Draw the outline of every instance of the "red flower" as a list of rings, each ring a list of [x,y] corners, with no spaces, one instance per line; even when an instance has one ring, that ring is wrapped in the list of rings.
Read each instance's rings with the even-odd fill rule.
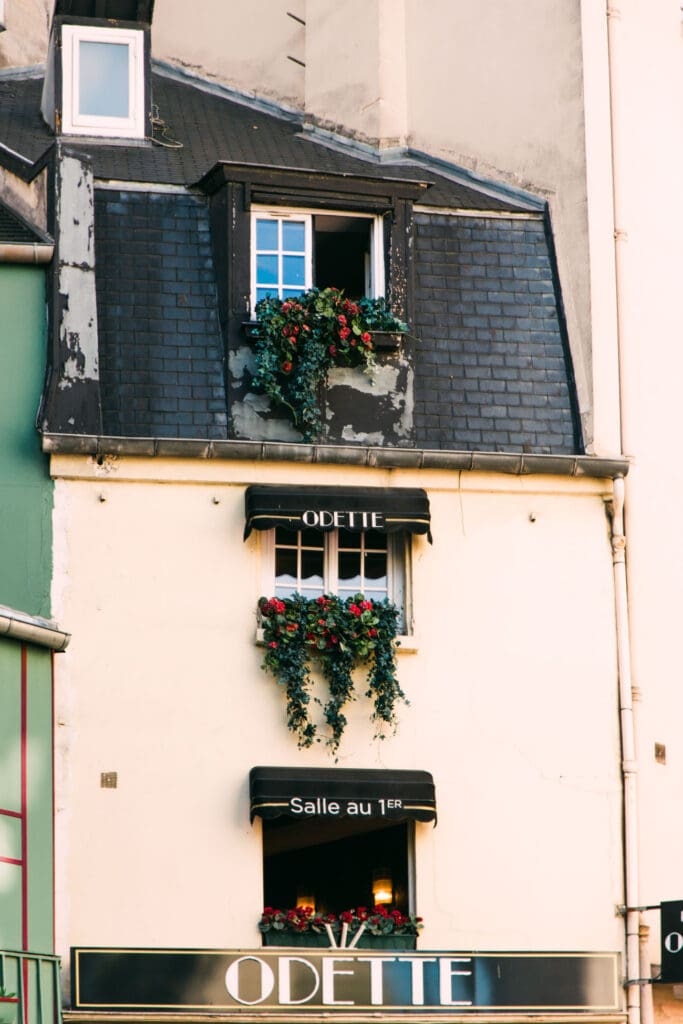
[[[292,369],[292,364],[290,361],[286,361],[281,364],[281,368],[282,372],[287,373],[289,373]]]
[[[344,326],[346,326],[347,322],[346,315],[345,317],[343,314],[338,316],[338,322]]]
[[[353,603],[349,606],[350,613],[358,617],[362,615],[361,608],[357,604]]]
[[[277,647],[278,646],[276,641],[272,641],[269,643],[269,647],[273,649],[276,649]]]
[[[330,345],[328,349],[329,354],[333,357],[335,357],[337,353],[337,350],[335,345]]]
[[[360,604],[361,609],[366,610],[372,610],[372,602],[367,600],[363,600]]]
[[[350,328],[346,327],[342,327],[339,331],[339,335],[342,340],[346,340],[349,336],[351,332]],[[351,343],[354,344],[353,340]]]
[[[366,331],[361,334],[361,341],[366,345],[368,345],[371,341],[371,335],[370,333]]]
[[[286,337],[290,335],[290,329],[289,325],[285,325],[282,330],[282,334]]]
[[[349,911],[343,911],[340,915],[340,921],[347,923],[351,923],[353,920],[353,914]]]
[[[286,628],[287,632],[293,632],[297,631],[298,627],[299,626],[295,623],[287,623]]]
[[[350,341],[350,345],[353,347],[356,347],[357,343],[356,338],[354,337],[352,337]]]
[[[378,633],[377,629],[373,627],[367,631],[367,635],[372,638],[377,637]]]

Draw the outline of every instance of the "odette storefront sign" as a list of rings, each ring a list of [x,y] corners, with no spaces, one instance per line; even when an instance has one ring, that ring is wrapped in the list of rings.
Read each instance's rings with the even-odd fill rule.
[[[618,1011],[620,1007],[617,954],[603,953],[470,953],[431,951],[410,954],[310,950],[270,952],[265,950],[124,950],[81,948],[72,950],[72,1007],[77,1010],[199,1010],[238,1013],[255,1010],[281,1011],[364,1015],[384,1010],[409,1015],[479,1011]]]

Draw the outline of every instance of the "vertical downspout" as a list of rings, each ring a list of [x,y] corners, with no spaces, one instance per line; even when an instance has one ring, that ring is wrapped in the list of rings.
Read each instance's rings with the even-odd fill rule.
[[[641,999],[641,981],[649,976],[649,964],[646,975],[641,970],[641,961],[649,960],[647,949],[647,928],[639,935],[642,920],[638,911],[627,909],[639,907],[639,836],[637,790],[637,766],[633,706],[625,549],[624,496],[625,486],[623,476],[614,479],[614,503],[612,525],[612,541],[616,610],[624,807],[624,864],[626,912],[626,981],[629,1024],[650,1024],[652,1017],[652,993]],[[623,264],[622,251],[626,238],[621,200],[620,178],[618,84],[619,58],[617,26],[621,18],[618,0],[606,0],[608,78],[609,86],[613,213],[615,257],[616,323],[619,375],[621,451],[629,451],[624,397],[626,392],[623,374]]]
[[[624,477],[616,476],[613,486],[612,528],[612,552],[615,600],[616,635],[621,737],[621,748],[624,812],[624,862],[626,919],[626,985],[628,1018],[629,1024],[641,1024],[640,1003],[640,959],[639,912],[635,908],[639,906],[639,860],[638,837],[637,767],[633,707],[625,554],[626,542],[624,531]]]

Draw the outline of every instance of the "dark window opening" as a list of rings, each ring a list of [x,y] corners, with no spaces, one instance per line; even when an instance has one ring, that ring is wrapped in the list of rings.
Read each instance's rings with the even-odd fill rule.
[[[318,913],[338,913],[343,910],[363,906],[370,908],[377,902],[407,914],[409,907],[408,876],[409,822],[385,825],[375,819],[363,822],[347,818],[334,822],[327,820],[293,821],[290,817],[263,821],[264,877],[264,905],[285,910],[300,905],[312,905]],[[384,893],[379,899],[380,883]]]
[[[372,221],[366,218],[318,215],[313,218],[313,283],[319,288],[335,287],[343,291],[346,297],[357,300],[371,293],[371,241]]]

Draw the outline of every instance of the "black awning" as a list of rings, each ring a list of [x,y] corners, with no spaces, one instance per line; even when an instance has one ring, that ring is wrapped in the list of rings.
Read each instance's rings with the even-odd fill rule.
[[[250,770],[250,815],[252,822],[256,814],[267,820],[284,815],[300,820],[321,819],[335,819],[358,816],[359,820],[371,818],[384,818],[398,821],[409,819],[426,822],[436,820],[435,788],[431,774],[426,771],[263,767],[258,766]]]
[[[251,486],[246,489],[245,502],[246,520],[244,538],[248,537],[252,529],[267,530],[281,525],[292,529],[312,528],[325,532],[339,527],[361,533],[372,529],[387,533],[406,531],[416,534],[427,534],[431,543],[429,498],[423,489],[266,486]]]

